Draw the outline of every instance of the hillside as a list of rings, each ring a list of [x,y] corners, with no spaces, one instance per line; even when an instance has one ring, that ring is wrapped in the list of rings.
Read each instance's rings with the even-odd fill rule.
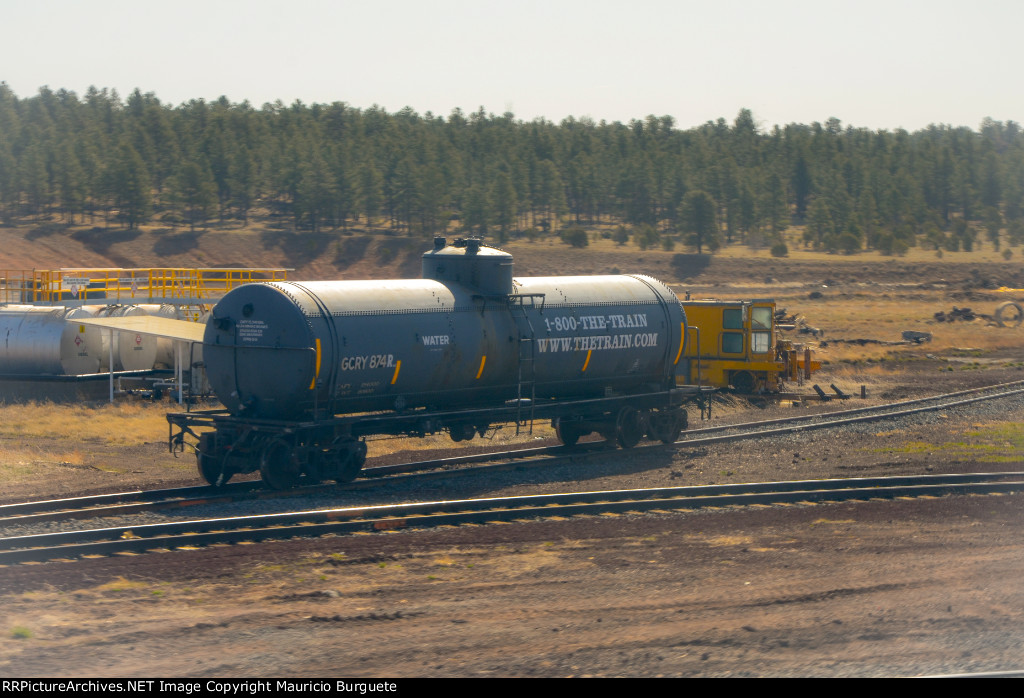
[[[83,267],[285,267],[292,279],[418,278],[422,253],[431,247],[431,241],[413,237],[363,232],[297,233],[258,227],[199,230],[127,229],[42,225],[30,227],[0,227],[0,269],[10,271]],[[1024,287],[1024,269],[1020,262],[1007,262],[993,253],[982,252],[949,254],[940,259],[932,252],[915,249],[907,257],[883,257],[873,253],[845,256],[793,250],[788,258],[773,258],[766,251],[735,245],[712,255],[689,254],[681,251],[641,250],[632,243],[622,246],[600,238],[584,249],[572,248],[553,236],[533,242],[516,239],[503,247],[515,255],[517,276],[625,273],[645,273],[669,282],[723,294],[793,291],[808,286],[878,283],[903,286],[936,285],[955,291],[1000,287]]]

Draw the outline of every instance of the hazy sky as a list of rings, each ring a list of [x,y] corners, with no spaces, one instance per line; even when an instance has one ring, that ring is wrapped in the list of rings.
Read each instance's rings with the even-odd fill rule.
[[[722,117],[731,122],[742,107],[750,108],[761,126],[840,118],[844,124],[870,128],[916,130],[933,123],[978,127],[983,117],[1024,122],[1021,35],[1024,31],[1024,1],[1006,0],[771,1],[607,0],[376,0],[1,0],[0,78],[20,97],[31,97],[42,85],[83,93],[91,85],[116,89],[124,99],[135,87],[173,105],[192,99],[225,96],[233,102],[345,102],[361,109],[376,104],[391,112],[407,107],[446,116],[455,107],[558,121],[567,116],[626,121],[651,114],[672,116],[682,129]]]

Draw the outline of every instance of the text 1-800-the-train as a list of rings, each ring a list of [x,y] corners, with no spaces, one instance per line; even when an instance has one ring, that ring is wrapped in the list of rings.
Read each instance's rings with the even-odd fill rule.
[[[367,451],[362,437],[375,434],[423,435],[447,429],[454,441],[471,438],[497,423],[551,419],[562,442],[573,445],[580,436],[596,431],[628,448],[644,437],[673,442],[687,422],[683,404],[699,398],[699,390],[676,386],[676,372],[683,374],[686,316],[676,296],[660,281],[639,275],[513,278],[511,255],[471,239],[448,244],[441,237],[423,258],[423,280],[284,282],[248,284],[230,291],[213,309],[203,339],[203,358],[209,383],[226,410],[169,414],[171,448],[183,449],[186,433],[195,438],[200,473],[215,485],[236,474],[259,470],[269,486],[294,486],[300,479],[350,481],[361,468]]]

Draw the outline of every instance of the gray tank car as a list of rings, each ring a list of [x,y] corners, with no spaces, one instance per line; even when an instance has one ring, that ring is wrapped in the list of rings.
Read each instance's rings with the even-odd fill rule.
[[[642,275],[514,278],[512,256],[471,239],[448,244],[441,237],[423,258],[423,280],[280,282],[244,285],[231,291],[214,307],[205,332],[203,350],[207,378],[227,412],[170,414],[172,447],[181,448],[192,427],[212,427],[196,446],[201,474],[215,485],[238,473],[258,469],[273,488],[294,485],[298,478],[348,480],[357,474],[366,455],[362,436],[381,433],[421,435],[446,430],[456,442],[484,433],[491,423],[551,419],[561,440],[568,445],[594,430],[628,448],[645,436],[674,442],[687,419],[681,405],[693,395],[674,385],[687,334],[685,314],[677,298],[663,283]]]

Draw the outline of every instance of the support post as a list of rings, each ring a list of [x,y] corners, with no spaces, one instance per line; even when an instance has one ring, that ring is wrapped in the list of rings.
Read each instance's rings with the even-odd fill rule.
[[[108,331],[109,335],[108,350],[108,363],[109,377],[109,402],[113,405],[114,399],[114,366],[113,353],[114,331],[112,327]]]
[[[175,341],[176,357],[176,378],[178,389],[178,396],[177,400],[179,405],[181,405],[183,400],[183,389],[182,385],[183,381],[182,352],[183,341]]]

